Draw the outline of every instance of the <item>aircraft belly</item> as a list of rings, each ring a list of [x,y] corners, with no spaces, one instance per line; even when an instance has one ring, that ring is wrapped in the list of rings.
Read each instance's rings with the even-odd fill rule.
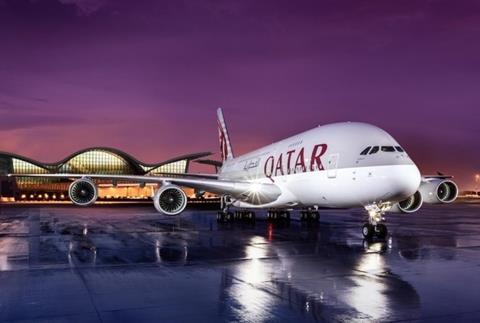
[[[414,165],[386,165],[378,166],[336,169],[335,177],[330,177],[328,171],[319,171],[293,174],[271,178],[280,189],[281,193],[277,200],[262,205],[258,204],[254,206],[239,202],[238,206],[244,207],[277,208],[297,208],[315,206],[329,208],[344,208],[357,207],[381,201],[400,201],[413,192],[408,192],[401,196],[398,195],[398,190],[395,184],[399,182],[392,174],[402,177],[409,172],[409,168],[414,168]]]
[[[297,174],[288,180],[285,186],[297,198],[299,203],[306,206],[318,205],[320,207],[340,207],[344,208],[362,206],[374,202],[395,200],[398,198],[392,190],[392,184],[388,179],[392,172],[398,172],[400,168],[411,167],[407,165],[393,165],[391,166],[363,167],[338,169],[335,179],[328,177],[327,171],[323,171],[301,174]]]

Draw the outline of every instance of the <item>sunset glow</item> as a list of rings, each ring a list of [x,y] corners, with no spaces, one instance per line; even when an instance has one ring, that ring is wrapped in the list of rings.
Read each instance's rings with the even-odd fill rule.
[[[425,174],[443,173],[454,175],[462,189],[475,188],[473,175],[480,171],[479,127],[480,79],[480,4],[475,1],[450,2],[432,1],[417,5],[415,1],[220,1],[41,0],[0,0],[0,149],[48,162],[55,161],[77,150],[92,146],[117,147],[147,162],[167,159],[182,154],[201,151],[218,152],[215,108],[223,106],[236,155],[322,124],[338,121],[360,121],[374,124],[390,132],[409,153]]]

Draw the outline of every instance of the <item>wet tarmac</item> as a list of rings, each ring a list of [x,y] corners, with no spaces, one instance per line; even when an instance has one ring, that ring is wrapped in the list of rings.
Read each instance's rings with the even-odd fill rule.
[[[62,206],[42,207],[1,207],[0,212],[0,321],[51,322],[305,322],[395,321],[464,322],[480,321],[480,204],[454,204],[426,207],[413,215],[388,215],[390,238],[384,242],[364,243],[360,231],[363,211],[359,210],[322,212],[320,223],[307,225],[293,219],[290,224],[272,224],[261,218],[254,223],[217,224],[215,211],[188,211],[179,218],[161,216],[148,206],[78,208]]]

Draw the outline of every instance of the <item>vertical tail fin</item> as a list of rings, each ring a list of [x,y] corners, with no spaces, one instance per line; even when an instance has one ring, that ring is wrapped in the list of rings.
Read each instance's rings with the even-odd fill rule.
[[[232,149],[227,129],[223,115],[222,109],[218,107],[217,112],[217,117],[219,134],[220,148],[221,153],[222,161],[224,161],[228,159],[234,158]]]

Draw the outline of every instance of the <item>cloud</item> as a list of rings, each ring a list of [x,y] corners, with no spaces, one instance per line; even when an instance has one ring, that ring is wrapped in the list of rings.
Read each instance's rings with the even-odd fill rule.
[[[97,11],[108,3],[108,0],[59,0],[60,3],[65,4],[72,4],[76,6],[77,7],[80,14],[88,16]]]
[[[77,124],[82,124],[85,120],[63,113],[60,111],[51,110],[46,113],[44,107],[44,101],[37,101],[37,99],[32,99],[24,100],[8,98],[0,95],[0,130],[2,132],[20,129],[26,129],[49,126],[49,127],[53,126]],[[39,104],[32,105],[31,102],[36,102]]]
[[[0,131],[6,131],[20,129],[40,127],[48,126],[49,127],[60,125],[74,124],[78,124],[84,122],[81,119],[67,116],[60,116],[40,114],[10,113],[4,113],[3,110],[0,114]]]

